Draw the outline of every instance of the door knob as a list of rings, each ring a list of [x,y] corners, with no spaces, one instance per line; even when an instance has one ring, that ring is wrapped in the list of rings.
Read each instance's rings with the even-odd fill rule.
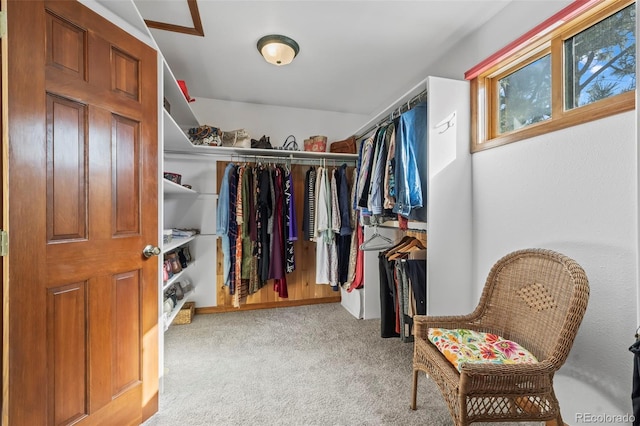
[[[158,247],[151,245],[147,245],[143,250],[143,255],[147,258],[149,258],[153,256],[157,256],[161,253],[161,249]]]

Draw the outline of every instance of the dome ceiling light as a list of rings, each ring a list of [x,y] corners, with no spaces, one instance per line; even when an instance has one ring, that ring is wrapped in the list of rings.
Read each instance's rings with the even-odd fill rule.
[[[286,65],[291,63],[300,50],[298,43],[294,40],[288,37],[281,35],[266,35],[257,42],[257,48],[266,61],[277,66]]]

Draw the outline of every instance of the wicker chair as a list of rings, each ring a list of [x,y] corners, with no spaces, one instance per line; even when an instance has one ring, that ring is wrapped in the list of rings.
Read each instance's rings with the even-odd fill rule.
[[[548,421],[563,425],[559,405],[553,389],[553,375],[565,362],[586,309],[589,296],[589,285],[584,270],[573,260],[559,253],[542,249],[528,249],[514,252],[500,259],[490,271],[479,303],[473,313],[465,316],[448,316],[438,317],[418,316],[414,318],[415,340],[413,366],[412,409],[416,410],[417,384],[419,371],[426,372],[439,387],[456,425],[467,425],[474,422],[509,421]],[[459,372],[427,338],[428,329],[437,327],[449,329],[467,329],[495,334],[518,343],[535,355],[539,362],[532,364],[461,363]]]

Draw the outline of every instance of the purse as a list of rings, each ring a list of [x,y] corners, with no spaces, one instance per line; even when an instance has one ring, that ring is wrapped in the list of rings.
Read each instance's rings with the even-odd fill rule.
[[[289,135],[285,140],[281,148],[281,149],[285,150],[294,151],[298,151],[299,149],[296,139],[294,135]]]
[[[316,135],[317,136],[312,136],[304,141],[304,150],[314,152],[326,152],[326,146],[327,138],[326,136]]]
[[[222,132],[222,147],[247,148],[251,148],[251,139],[248,133],[243,129],[239,129],[237,130]]]
[[[207,125],[203,125],[201,126],[188,129],[188,136],[193,145],[218,146],[222,143],[221,138],[221,131],[217,128]]]
[[[332,142],[330,146],[330,152],[335,153],[341,153],[356,154],[356,145],[355,136],[350,137],[341,141]]]
[[[263,135],[259,140],[251,139],[251,148],[262,149],[272,149],[272,146],[270,142],[270,138],[265,135]]]

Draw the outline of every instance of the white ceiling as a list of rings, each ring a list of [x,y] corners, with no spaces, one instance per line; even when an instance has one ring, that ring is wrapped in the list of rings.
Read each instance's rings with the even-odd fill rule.
[[[426,77],[431,64],[442,57],[457,42],[482,25],[513,0],[338,1],[240,1],[197,0],[205,37],[152,29],[151,33],[176,77],[186,81],[191,96],[224,100],[344,112],[369,115],[375,113]],[[186,0],[133,0],[141,15],[146,19],[193,27]],[[301,51],[291,65],[277,67],[264,61],[255,46],[259,38],[272,33],[285,35],[297,40]],[[112,9],[117,2],[103,1],[104,5]]]

